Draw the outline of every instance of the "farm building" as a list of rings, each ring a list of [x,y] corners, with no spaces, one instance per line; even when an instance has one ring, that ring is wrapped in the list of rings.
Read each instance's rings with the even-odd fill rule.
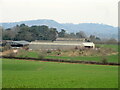
[[[43,41],[35,41],[30,43],[29,48],[29,49],[34,50],[53,50],[62,49],[60,50],[74,49],[75,47],[80,48],[95,48],[95,44],[92,42],[86,42],[82,39],[78,39],[74,38],[76,39],[66,38],[57,38],[59,39],[55,39],[57,40],[53,42],[47,41],[49,42]]]
[[[28,47],[29,46],[29,42],[25,41],[10,41],[6,43],[8,44],[13,48],[21,48]]]

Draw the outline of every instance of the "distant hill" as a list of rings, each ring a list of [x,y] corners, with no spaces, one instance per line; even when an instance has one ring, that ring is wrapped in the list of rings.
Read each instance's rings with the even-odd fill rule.
[[[59,32],[61,29],[65,29],[67,32],[71,33],[69,32],[74,32],[83,31],[88,35],[92,35],[90,34],[98,36],[102,38],[102,37],[105,38],[116,38],[117,40],[118,34],[118,29],[119,28],[108,25],[103,24],[91,23],[82,23],[78,24],[68,23],[59,23],[53,20],[43,19],[39,19],[41,20],[33,20],[23,21],[17,22],[5,23],[0,23],[0,25],[3,24],[1,25],[5,28],[10,28],[16,26],[17,24],[19,25],[23,23],[29,26],[36,25],[48,25],[46,26],[57,28]]]

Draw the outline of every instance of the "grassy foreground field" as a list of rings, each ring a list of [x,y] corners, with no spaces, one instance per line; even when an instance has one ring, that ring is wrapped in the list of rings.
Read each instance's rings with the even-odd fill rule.
[[[117,88],[118,86],[118,67],[116,66],[112,66],[96,65],[92,65],[76,64],[58,63],[53,62],[49,62],[31,61],[26,61],[11,59],[3,59],[3,88]]]

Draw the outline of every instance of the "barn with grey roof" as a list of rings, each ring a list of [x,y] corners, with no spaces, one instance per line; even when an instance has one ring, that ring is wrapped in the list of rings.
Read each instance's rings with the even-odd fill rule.
[[[29,49],[34,50],[53,50],[62,49],[60,50],[74,49],[75,47],[80,48],[93,48],[94,49],[95,48],[95,44],[92,42],[85,42],[85,39],[81,39],[73,38],[74,39],[70,38],[57,38],[59,39],[55,39],[57,40],[53,42],[48,41],[50,42],[46,41],[35,41],[30,43],[29,48]]]

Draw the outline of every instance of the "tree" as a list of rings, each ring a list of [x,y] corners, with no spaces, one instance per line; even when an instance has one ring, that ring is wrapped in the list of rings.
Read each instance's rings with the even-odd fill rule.
[[[102,40],[98,37],[96,37],[96,41],[100,41]]]
[[[79,38],[86,38],[87,37],[85,33],[83,31],[79,31],[81,32],[76,33],[76,37]]]
[[[23,30],[21,29],[18,33],[15,38],[15,40],[23,40],[30,41],[34,40],[34,36],[33,38],[32,33],[27,30]]]
[[[56,40],[57,36],[57,32],[56,28],[50,28],[49,32],[48,33],[48,39],[54,41]]]
[[[90,35],[89,40],[93,42],[97,42],[96,43],[101,41],[101,39],[100,38],[95,36],[96,35]]]
[[[89,39],[91,40],[89,41],[95,41],[96,37],[95,35],[90,35]]]
[[[26,25],[25,24],[21,24],[20,27],[25,27]]]
[[[4,30],[0,25],[0,40],[2,40],[2,35]]]
[[[117,40],[113,38],[111,38],[105,42],[108,44],[117,44]]]
[[[15,33],[13,31],[9,30],[5,30],[3,33],[3,37],[2,35],[3,39],[4,40],[13,40],[15,37]]]
[[[77,37],[76,36],[75,33],[70,33],[70,37],[73,38]]]
[[[32,41],[33,39],[31,31],[30,33],[30,28],[26,25],[24,24],[19,25],[21,26],[17,26],[13,29],[14,31],[15,33],[16,31],[16,35],[14,40],[23,40]]]
[[[60,30],[62,31],[58,33],[58,37],[65,37],[66,31],[63,29]]]

